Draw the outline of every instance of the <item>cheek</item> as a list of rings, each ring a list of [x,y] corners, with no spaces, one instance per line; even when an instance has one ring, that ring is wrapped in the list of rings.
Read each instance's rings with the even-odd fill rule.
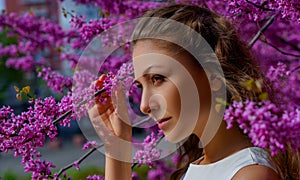
[[[166,90],[166,95],[168,102],[167,100],[168,110],[172,111],[172,113],[178,113],[179,115],[181,108],[181,101],[179,92],[178,92],[176,87],[174,88],[173,86],[173,88],[167,91]]]

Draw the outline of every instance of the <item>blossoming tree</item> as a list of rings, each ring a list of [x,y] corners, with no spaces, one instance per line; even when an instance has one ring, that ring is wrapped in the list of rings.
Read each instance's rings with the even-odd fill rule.
[[[51,49],[58,55],[57,60],[66,63],[70,70],[74,70],[85,47],[99,34],[117,24],[138,17],[147,9],[166,5],[171,1],[111,0],[97,0],[93,1],[85,0],[72,0],[79,4],[85,4],[99,9],[102,18],[86,20],[84,16],[80,16],[68,9],[63,9],[64,15],[70,17],[71,30],[67,30],[48,19],[38,17],[32,13],[18,14],[14,13],[8,14],[3,12],[0,16],[0,31],[8,38],[14,38],[17,42],[8,44],[0,43],[0,62],[7,67],[26,72],[36,72],[37,77],[43,80],[55,92],[63,97],[57,102],[54,97],[35,97],[30,91],[30,87],[16,87],[16,97],[29,102],[28,109],[18,114],[14,113],[14,107],[3,105],[0,109],[0,153],[14,152],[14,156],[21,156],[25,172],[32,172],[32,179],[49,178],[67,178],[60,175],[66,170],[74,166],[79,167],[81,162],[101,145],[94,142],[88,142],[83,149],[91,149],[86,155],[57,172],[52,171],[55,166],[50,160],[43,160],[38,148],[44,146],[46,137],[52,140],[58,135],[56,124],[69,127],[71,121],[80,120],[83,115],[76,111],[90,97],[85,94],[91,89],[81,90],[81,96],[73,96],[76,89],[72,89],[73,82],[80,83],[83,75],[82,81],[92,82],[98,78],[87,71],[81,71],[81,76],[68,77],[51,66],[47,57],[39,56],[41,52]],[[229,129],[235,122],[239,123],[241,129],[251,138],[254,145],[270,149],[272,156],[290,146],[295,150],[300,147],[300,90],[300,43],[299,29],[300,19],[300,3],[292,0],[266,0],[262,1],[254,0],[176,0],[171,3],[185,3],[205,6],[228,18],[237,25],[238,31],[242,37],[249,45],[261,66],[262,70],[275,91],[274,95],[278,102],[276,103],[269,101],[267,92],[262,92],[261,99],[262,101],[258,103],[250,101],[240,102],[230,102],[224,117]],[[160,138],[159,132],[155,131],[144,140],[146,150],[137,152],[136,159],[138,165],[147,164],[155,168],[148,173],[148,179],[163,178],[165,173],[172,170],[162,160],[153,162],[153,157],[157,156],[158,151],[153,151]],[[107,89],[117,80],[123,80],[129,77],[119,71],[120,67],[128,74],[132,73],[132,68],[123,66],[130,58],[130,49],[126,45],[120,49],[121,55],[109,57],[109,61],[102,65],[102,72],[108,72]],[[253,79],[245,82],[245,88],[259,90],[261,86],[260,80]],[[92,174],[88,179],[99,179],[102,177]],[[117,39],[106,38],[102,41],[112,41]],[[104,91],[99,90],[96,96]],[[132,174],[135,179],[136,174]]]

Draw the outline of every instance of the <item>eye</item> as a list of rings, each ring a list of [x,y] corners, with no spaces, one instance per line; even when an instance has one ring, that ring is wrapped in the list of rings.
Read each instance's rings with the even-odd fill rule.
[[[152,76],[151,79],[152,82],[155,86],[160,84],[161,83],[165,80],[165,77],[161,75],[157,74],[156,74]]]

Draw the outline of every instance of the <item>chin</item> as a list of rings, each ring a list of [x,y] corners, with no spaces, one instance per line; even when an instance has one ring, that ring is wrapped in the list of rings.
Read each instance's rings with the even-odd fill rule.
[[[168,133],[164,133],[165,137],[167,141],[174,144],[179,143],[186,140],[189,136],[191,134],[187,134],[183,135],[182,133],[180,134]]]
[[[170,126],[168,130],[164,131],[163,130],[166,140],[169,141],[171,143],[179,143],[186,140],[194,131],[195,129],[195,123],[185,123],[184,121],[180,121],[174,126]]]

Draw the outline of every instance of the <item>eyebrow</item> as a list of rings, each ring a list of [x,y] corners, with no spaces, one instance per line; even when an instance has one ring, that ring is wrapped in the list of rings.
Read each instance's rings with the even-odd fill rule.
[[[164,66],[158,65],[153,65],[149,66],[143,73],[143,77],[146,73],[147,75],[151,69],[156,68],[161,68]]]
[[[140,84],[141,84],[136,78],[133,82],[133,83]],[[145,77],[150,75],[148,74],[145,73],[145,75],[144,73],[142,77]]]
[[[149,71],[154,68],[163,68],[163,66],[157,65],[152,65],[148,67],[143,73],[142,77],[147,77],[145,76],[149,75]],[[141,84],[139,81],[135,79],[134,82],[135,83]]]

